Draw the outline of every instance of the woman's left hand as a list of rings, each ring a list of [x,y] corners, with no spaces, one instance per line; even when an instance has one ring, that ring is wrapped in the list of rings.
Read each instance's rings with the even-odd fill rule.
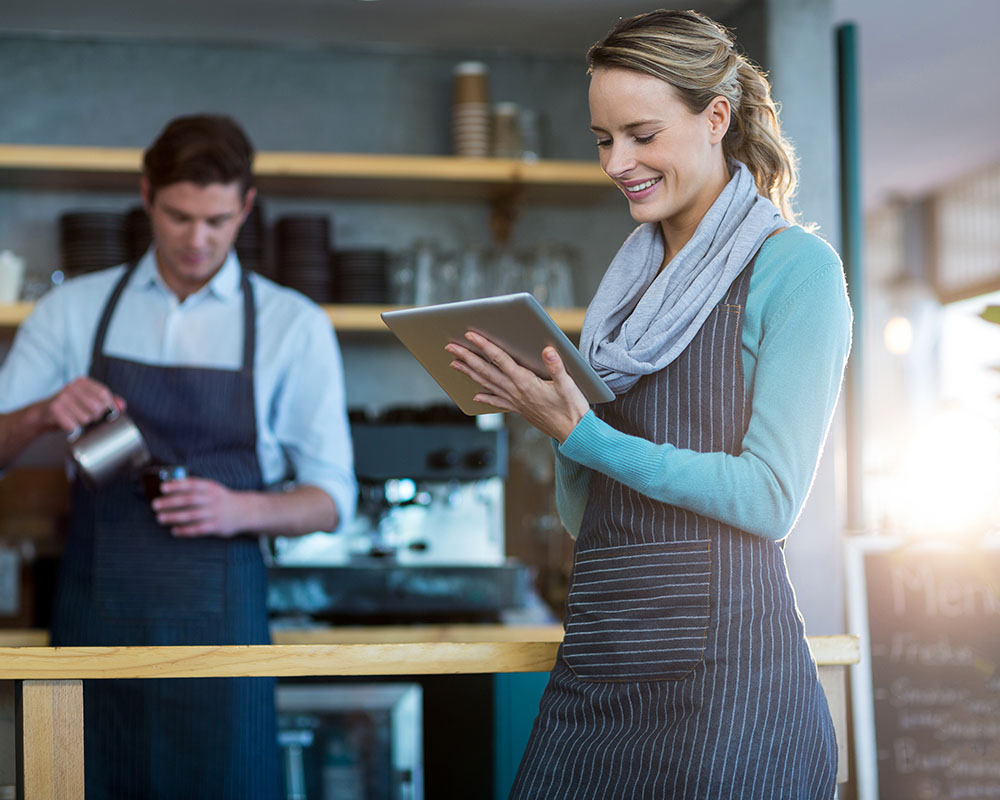
[[[474,380],[483,390],[474,399],[502,410],[516,412],[541,431],[561,442],[565,440],[589,409],[588,401],[568,373],[556,349],[550,345],[543,350],[542,358],[552,380],[541,379],[530,370],[520,366],[503,350],[485,337],[470,331],[466,333],[466,339],[483,353],[485,358],[458,343],[450,343],[445,349],[456,358],[450,366]]]

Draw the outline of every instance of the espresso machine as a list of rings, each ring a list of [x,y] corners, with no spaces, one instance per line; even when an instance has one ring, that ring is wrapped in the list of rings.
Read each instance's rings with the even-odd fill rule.
[[[358,410],[350,413],[359,494],[357,515],[337,533],[276,540],[269,584],[269,607],[273,617],[306,618],[334,622],[497,621],[503,612],[524,606],[531,578],[524,566],[505,557],[504,487],[508,464],[507,435],[502,415],[466,416],[450,405],[422,408],[393,408],[374,416]]]

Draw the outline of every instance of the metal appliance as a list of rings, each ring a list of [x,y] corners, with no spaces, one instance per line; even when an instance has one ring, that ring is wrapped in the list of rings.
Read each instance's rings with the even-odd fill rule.
[[[283,760],[284,800],[424,800],[423,757],[422,691],[418,683],[324,684],[278,685],[276,693],[279,730],[278,738]]]
[[[507,434],[501,414],[469,418],[451,406],[423,408],[395,408],[373,417],[357,411],[350,414],[359,492],[358,514],[341,532],[275,541],[275,562],[270,575],[269,604],[273,616],[302,616],[337,620],[408,621],[494,621],[502,611],[523,606],[531,586],[526,567],[506,559],[504,529],[504,484],[507,473]]]

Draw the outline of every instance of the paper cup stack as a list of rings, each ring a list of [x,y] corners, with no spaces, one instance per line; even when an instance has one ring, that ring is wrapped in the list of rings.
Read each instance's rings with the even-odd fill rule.
[[[508,102],[501,102],[494,105],[492,118],[493,128],[492,152],[495,157],[502,158],[520,158],[523,151],[520,124],[519,109],[516,103]]]
[[[476,157],[486,157],[490,155],[491,149],[490,131],[491,125],[491,112],[489,100],[487,68],[482,62],[461,62],[454,68],[454,87],[452,124],[453,146],[454,153],[459,156]]]

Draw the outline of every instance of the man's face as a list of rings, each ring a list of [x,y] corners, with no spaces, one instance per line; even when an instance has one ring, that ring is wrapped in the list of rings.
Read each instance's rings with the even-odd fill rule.
[[[209,281],[223,264],[241,226],[253,203],[255,191],[251,188],[244,199],[238,182],[200,186],[191,182],[179,182],[159,188],[151,200],[148,185],[144,180],[142,189],[144,204],[150,219],[159,272],[166,283],[181,300],[197,291]]]

